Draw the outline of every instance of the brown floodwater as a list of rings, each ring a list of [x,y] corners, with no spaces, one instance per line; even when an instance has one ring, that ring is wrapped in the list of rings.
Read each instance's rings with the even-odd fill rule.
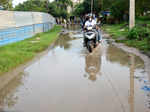
[[[2,89],[0,92],[0,112],[66,112],[150,112],[150,87],[148,75],[145,70],[144,62],[138,57],[134,55],[124,51],[106,42],[108,41],[104,39],[102,44],[97,47],[93,52],[94,53],[89,54],[86,48],[83,48],[81,34],[72,33],[61,34],[59,39],[54,43],[50,50],[36,61],[28,66]],[[71,29],[76,31],[76,28]]]

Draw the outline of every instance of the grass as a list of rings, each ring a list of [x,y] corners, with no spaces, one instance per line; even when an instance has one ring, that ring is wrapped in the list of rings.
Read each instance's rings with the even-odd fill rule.
[[[124,23],[125,24],[121,24],[109,25],[104,25],[102,29],[110,34],[114,39],[118,39],[118,38],[127,36],[128,32],[128,28],[126,24]]]
[[[61,30],[61,27],[59,26],[55,26],[53,29],[47,32],[38,34],[31,38],[18,42],[7,45],[0,47],[0,75],[9,71],[26,62],[32,59],[38,53],[48,48],[51,43],[58,38],[58,34]]]
[[[116,42],[119,42],[124,43],[128,46],[134,47],[139,49],[146,53],[146,55],[148,51],[149,53],[150,46],[146,38],[148,37],[143,37],[146,39],[140,40],[130,40],[126,38],[128,34],[129,30],[128,24],[126,23],[122,23],[122,24],[106,25],[104,25],[102,29],[106,32],[110,34],[112,38],[116,40]],[[150,27],[150,23],[149,19],[148,19],[145,17],[139,17],[141,18],[137,18],[136,21],[136,25],[139,25],[141,27],[145,27],[144,24],[146,24],[149,29]],[[124,39],[121,39],[122,38]]]
[[[141,17],[136,18],[136,24],[145,24],[150,25],[150,20],[149,22],[150,18],[149,16],[143,16]]]

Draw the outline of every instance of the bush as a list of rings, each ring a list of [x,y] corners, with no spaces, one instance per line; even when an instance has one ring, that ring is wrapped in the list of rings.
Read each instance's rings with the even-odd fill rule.
[[[131,40],[139,38],[138,32],[136,27],[135,27],[131,30],[130,30],[127,36],[127,38]]]
[[[127,38],[131,40],[135,39],[138,40],[142,40],[146,38],[149,38],[150,37],[150,33],[148,29],[149,28],[146,28],[137,26],[135,27],[128,32]]]

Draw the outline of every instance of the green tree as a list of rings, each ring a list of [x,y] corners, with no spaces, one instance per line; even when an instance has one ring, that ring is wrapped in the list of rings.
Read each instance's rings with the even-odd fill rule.
[[[58,7],[65,9],[67,9],[68,6],[73,6],[73,2],[70,0],[55,0],[57,3]]]
[[[29,0],[27,1],[26,1],[21,4],[17,5],[14,9],[16,11],[36,11],[43,12],[47,12],[47,10],[45,6],[45,2],[40,0]]]
[[[12,8],[12,0],[0,0],[0,6],[3,6],[5,10],[12,10],[13,6]]]
[[[125,18],[123,18],[125,14],[129,14],[129,2],[125,0],[117,0],[116,2],[112,3],[112,5],[110,9],[111,12],[113,17],[119,21],[121,21]],[[121,5],[122,4],[124,5]]]
[[[42,0],[44,1],[38,0],[30,0],[26,1],[21,4],[17,5],[14,9],[16,11],[33,11],[42,12],[46,12],[51,14],[55,17],[60,17],[67,18],[68,14],[67,12],[67,8],[68,6],[72,6],[73,2],[72,4],[71,0],[56,0],[52,2],[49,2],[49,0]]]
[[[83,15],[91,12],[91,0],[84,0],[81,4],[77,4],[75,7],[74,14],[77,15]],[[93,12],[97,14],[99,14],[102,9],[102,0],[94,0],[93,5]]]
[[[150,11],[150,0],[136,0],[136,15],[144,15],[144,12]]]
[[[58,17],[67,18],[68,16],[68,14],[67,9],[70,5],[72,8],[73,4],[71,0],[56,0],[54,1],[50,3],[49,2],[48,9],[49,13],[53,15],[54,17]]]

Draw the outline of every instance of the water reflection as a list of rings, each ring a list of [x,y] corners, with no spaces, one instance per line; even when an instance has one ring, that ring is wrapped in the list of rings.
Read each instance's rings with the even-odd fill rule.
[[[130,91],[129,100],[130,108],[130,112],[134,112],[134,79],[135,65],[135,56],[133,55],[131,55],[130,62],[131,62],[130,69]]]
[[[71,43],[68,43],[72,40],[74,39],[69,37],[69,33],[66,34],[63,34],[58,37],[60,38],[56,40],[53,47],[55,48],[55,47],[59,46],[60,48],[64,48],[66,50],[70,48],[71,47]]]
[[[20,74],[18,74],[17,77],[16,77],[3,88],[5,89],[0,90],[0,111],[3,111],[4,106],[11,107],[12,107],[17,103],[18,97],[14,95],[16,94],[13,94],[17,92],[17,88],[22,85],[23,85],[23,81],[22,80],[24,76],[24,74],[22,73]]]
[[[98,47],[97,50],[96,50],[92,53],[91,54],[87,54],[85,57],[85,70],[86,74],[85,77],[89,76],[88,77],[88,79],[92,81],[96,81],[97,77],[97,75],[98,75],[102,74],[100,73],[101,69],[101,65],[102,61],[101,57],[101,53]]]
[[[124,51],[119,48],[116,47],[112,45],[110,45],[107,50],[107,57],[106,55],[107,60],[113,63],[118,63],[122,65],[122,66],[126,66],[130,67],[130,57],[129,53]],[[143,60],[136,56],[135,57],[135,61],[136,59],[135,63],[135,67],[138,68],[144,68],[144,64]]]
[[[69,35],[72,35],[77,34],[74,32],[81,29],[79,25],[68,25],[66,29],[64,29],[64,31],[60,33],[59,37],[55,42],[53,46],[53,48],[60,46],[58,47],[62,48],[66,49],[64,50],[70,49],[71,45],[70,41],[74,40],[77,38],[73,38]],[[76,32],[78,33],[80,32]]]
[[[68,30],[72,30],[73,31],[81,29],[80,25],[77,24],[75,25],[70,24],[69,26],[68,24],[66,29]]]

